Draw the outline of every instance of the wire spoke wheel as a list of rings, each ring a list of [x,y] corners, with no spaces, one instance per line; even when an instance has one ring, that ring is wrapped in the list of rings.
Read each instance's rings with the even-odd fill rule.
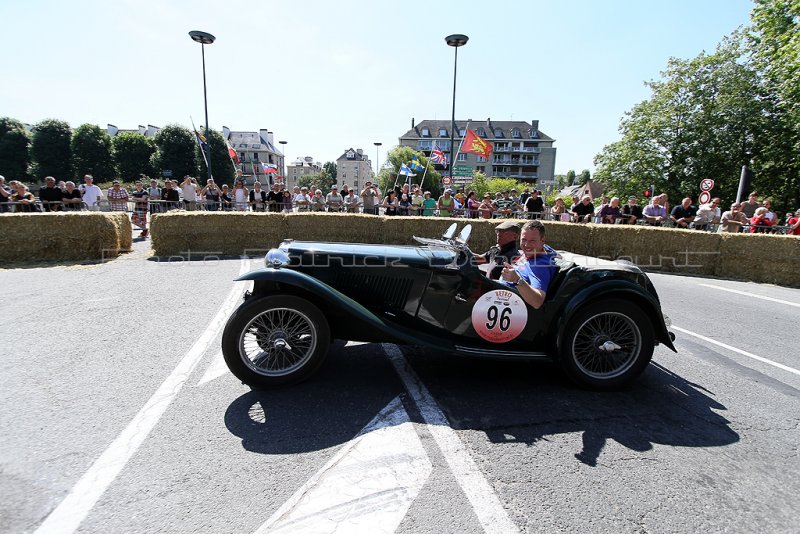
[[[297,310],[288,308],[273,308],[256,315],[242,331],[239,344],[240,353],[246,364],[258,373],[273,376],[284,376],[302,367],[311,358],[317,343],[316,329],[309,317]]]

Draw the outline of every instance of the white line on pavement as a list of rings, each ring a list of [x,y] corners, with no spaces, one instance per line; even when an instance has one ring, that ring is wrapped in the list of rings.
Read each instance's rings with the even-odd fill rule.
[[[142,444],[176,396],[211,343],[215,338],[238,302],[244,289],[242,284],[235,284],[222,306],[198,339],[158,389],[126,427],[92,465],[71,490],[62,502],[52,511],[36,531],[36,533],[67,533],[74,532]],[[240,269],[240,274],[245,272],[249,266],[249,260],[243,258]]]
[[[729,350],[758,361],[764,363],[800,376],[800,370],[784,365],[737,348],[685,329],[672,325],[671,328],[680,332],[687,334]]]
[[[207,370],[195,386],[198,387],[204,384],[227,374],[229,370],[223,356],[222,352],[220,351],[212,358]]]
[[[433,470],[432,464],[398,396],[392,401],[353,439],[342,447],[333,458],[286,501],[256,532],[261,533],[298,532],[331,533],[335,532],[392,533],[397,529]]]
[[[751,292],[743,291],[710,284],[701,283],[697,285],[705,287],[712,288],[737,294],[760,299],[796,307],[800,307],[800,303],[783,300],[771,297],[758,295]]]
[[[408,363],[398,347],[391,344],[382,344],[383,349],[395,368],[410,396],[412,397],[459,485],[471,504],[475,513],[485,532],[490,533],[513,533],[519,531],[516,525],[511,521],[497,496],[466,449],[463,443],[453,429],[449,427],[449,422],[434,399]]]

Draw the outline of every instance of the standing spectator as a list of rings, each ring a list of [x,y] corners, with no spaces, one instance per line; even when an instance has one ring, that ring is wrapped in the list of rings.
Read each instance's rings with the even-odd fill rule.
[[[382,205],[384,209],[384,214],[387,216],[393,216],[397,215],[399,205],[399,201],[394,190],[389,190],[389,191],[385,199],[383,200]]]
[[[398,215],[402,216],[406,216],[410,215],[410,209],[411,203],[408,194],[402,193],[399,198],[398,203]]]
[[[99,210],[99,203],[104,197],[101,189],[97,185],[93,184],[93,177],[88,174],[84,176],[84,184],[82,188],[82,200],[89,210],[94,211]]]
[[[281,185],[278,183],[273,183],[272,190],[268,192],[267,197],[267,202],[270,212],[280,212],[282,208],[283,198],[283,193],[281,189]],[[257,184],[260,189],[260,182],[256,181],[254,184],[255,188]]]
[[[490,193],[485,193],[482,201],[478,208],[479,213],[481,218],[486,219],[490,219],[493,217],[494,207]]]
[[[424,200],[421,189],[415,186],[412,197],[411,202],[412,215],[418,216],[422,216],[422,211]]]
[[[111,211],[120,211],[127,212],[127,204],[129,197],[127,190],[123,188],[118,180],[114,180],[112,183],[112,188],[108,190],[108,194],[107,195],[110,202],[110,207]]]
[[[758,194],[755,192],[751,192],[748,197],[748,201],[741,204],[741,210],[744,215],[750,220],[755,214],[756,209],[760,206],[758,199]]]
[[[192,211],[196,209],[197,203],[197,188],[196,184],[191,176],[185,175],[183,181],[180,186],[184,204],[184,208],[188,211]]]
[[[423,205],[422,216],[433,216],[437,205],[437,201],[432,198],[430,191],[425,191],[423,201]]]
[[[768,211],[766,207],[760,207],[756,209],[754,216],[750,220],[750,233],[769,233],[769,229],[772,225],[770,221],[766,217]]]
[[[743,225],[749,222],[748,218],[741,212],[741,203],[733,202],[730,207],[730,211],[724,212],[721,216],[718,232],[737,233],[741,231]]]
[[[62,201],[64,209],[70,211],[76,211],[82,209],[82,196],[80,191],[76,188],[75,183],[71,181],[67,181],[65,184],[65,190],[62,196]]]
[[[264,211],[268,201],[267,192],[263,190],[260,182],[256,181],[254,184],[254,189],[249,192],[248,200],[252,211]],[[281,196],[278,200],[279,204],[282,200],[282,192]],[[280,187],[276,183],[275,186]]]
[[[370,181],[367,181],[364,188],[360,194],[363,206],[363,212],[367,214],[376,214],[376,205],[378,197],[375,188]]]
[[[220,207],[220,191],[213,179],[207,179],[207,185],[201,190],[200,194],[205,202],[206,210],[211,211],[218,211]]]
[[[662,203],[664,199],[660,195],[655,197],[654,197],[651,203],[644,207],[642,214],[649,225],[657,226],[661,226],[664,221],[668,220],[669,216],[666,208]]]
[[[316,189],[313,196],[311,197],[311,201],[310,205],[312,211],[317,212],[325,210],[325,197],[323,197],[321,189]]]
[[[144,189],[141,181],[135,181],[135,190],[130,194],[134,199],[134,207],[131,222],[141,229],[140,237],[146,238],[148,234],[147,225],[148,199],[148,192]]]
[[[149,210],[151,214],[158,213],[161,211],[161,207],[160,201],[162,194],[161,189],[158,185],[158,181],[151,178],[149,186],[147,190],[149,201]]]
[[[293,201],[296,206],[298,212],[306,212],[310,210],[311,198],[308,193],[308,187],[304,186],[300,188],[298,193],[294,196]]]
[[[161,211],[164,212],[178,207],[180,200],[180,196],[177,190],[174,186],[173,181],[169,180],[165,180],[163,189],[162,190],[161,199],[163,203],[161,207]]]
[[[587,194],[582,197],[581,202],[572,207],[572,213],[575,221],[581,223],[586,223],[591,222],[592,217],[594,214],[594,206],[591,200],[591,196]]]
[[[451,194],[451,189],[445,189],[442,196],[438,199],[437,206],[439,213],[439,217],[452,217],[452,212],[455,207],[455,201]]]
[[[506,190],[502,192],[502,198],[495,200],[495,215],[506,218],[511,217],[516,208],[518,208],[514,200],[510,195],[510,191]]]
[[[41,201],[44,212],[57,211],[61,211],[62,207],[63,191],[57,187],[55,178],[51,176],[47,176],[45,179],[45,186],[39,189],[39,200]]]
[[[325,201],[328,211],[335,212],[341,211],[342,206],[343,202],[342,196],[339,194],[337,186],[334,184],[331,188],[330,192],[325,196]]]
[[[721,198],[715,198],[710,202],[702,205],[698,208],[697,213],[692,226],[696,229],[703,230],[708,230],[710,224],[716,224],[720,222],[721,216],[721,211],[719,207],[721,203]]]
[[[519,201],[519,203],[523,206],[525,205],[527,200],[531,195],[530,188],[526,187],[523,192],[520,196]]]
[[[233,198],[234,208],[237,211],[246,211],[249,197],[249,190],[246,188],[242,179],[237,179],[234,185],[234,189],[232,193]]]
[[[283,196],[281,206],[283,212],[288,213],[292,211],[293,205],[293,198],[291,192],[286,188],[283,192]]]
[[[627,224],[636,224],[636,222],[642,218],[642,207],[638,205],[638,201],[637,197],[633,196],[629,196],[628,201],[629,202],[622,207],[622,215]]]
[[[221,190],[220,197],[221,209],[224,211],[230,211],[233,206],[233,200],[229,188],[228,184],[223,184]]]
[[[570,206],[569,211],[570,213],[574,212],[574,208],[580,203],[580,197],[577,195],[573,195],[572,198],[572,203]]]
[[[687,197],[682,200],[681,205],[675,206],[670,214],[670,218],[675,225],[680,228],[688,228],[690,223],[694,221],[698,209],[692,205],[692,198]]]
[[[768,198],[763,201],[763,207],[767,208],[767,212],[766,217],[770,222],[772,226],[778,225],[779,219],[778,215],[773,211],[772,200]]]
[[[620,205],[620,199],[617,197],[611,197],[610,202],[601,208],[598,214],[601,219],[601,223],[608,224],[616,224],[620,219],[621,214]]]
[[[480,206],[480,202],[477,200],[476,191],[469,191],[466,198],[466,216],[469,218],[476,218],[478,215],[478,207]]]
[[[545,205],[544,200],[539,196],[539,191],[534,189],[529,195],[524,204],[524,211],[527,212],[526,218],[535,219],[541,218],[545,210]]]
[[[10,188],[5,185],[5,180],[4,176],[0,175],[0,213],[4,213],[10,211],[8,204],[10,198],[13,194],[13,192]]]
[[[340,194],[341,195],[343,199],[349,195],[349,188],[347,184],[343,184]]]
[[[571,219],[571,215],[569,213],[562,197],[556,197],[553,207],[550,212],[553,218],[553,220],[567,222]]]
[[[786,232],[790,235],[800,236],[800,209],[795,211],[794,217],[787,219],[788,232]]]
[[[16,191],[12,194],[11,200],[16,203],[15,210],[17,212],[30,212],[39,211],[38,206],[36,206],[36,200],[33,194],[29,192],[28,187],[22,183],[17,181],[10,182]]]
[[[355,194],[355,189],[350,189],[347,196],[344,198],[344,202],[346,209],[348,213],[358,213],[361,202],[361,198]]]

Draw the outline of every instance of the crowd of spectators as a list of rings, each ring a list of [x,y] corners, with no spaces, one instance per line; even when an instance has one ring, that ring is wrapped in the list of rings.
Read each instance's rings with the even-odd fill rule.
[[[257,181],[249,189],[242,179],[237,179],[231,189],[227,184],[219,186],[209,178],[202,187],[194,177],[186,176],[181,180],[137,181],[131,193],[117,181],[105,192],[95,184],[92,176],[87,174],[79,188],[71,181],[57,183],[52,176],[46,177],[37,197],[20,181],[8,182],[0,175],[0,212],[103,210],[132,212],[132,222],[142,230],[142,236],[147,237],[147,216],[175,209],[217,211],[318,212],[322,211],[373,214],[392,216],[429,216],[477,218],[539,218],[579,223],[640,224],[722,232],[771,232],[776,230],[800,236],[800,209],[781,218],[773,209],[771,198],[759,203],[758,193],[752,192],[745,202],[731,204],[728,211],[722,211],[720,197],[697,207],[689,196],[671,208],[666,194],[655,195],[644,207],[631,195],[623,206],[619,197],[602,197],[598,206],[590,195],[573,196],[569,205],[562,196],[555,198],[553,205],[548,207],[540,191],[526,188],[518,197],[516,189],[484,194],[480,199],[475,191],[446,188],[441,196],[435,198],[417,185],[401,184],[382,194],[377,184],[367,181],[361,191],[334,184],[328,191],[296,186],[290,191],[277,182],[268,188]]]

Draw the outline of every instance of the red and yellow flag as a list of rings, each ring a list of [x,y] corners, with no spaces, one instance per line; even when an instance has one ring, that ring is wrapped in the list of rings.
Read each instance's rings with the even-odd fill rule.
[[[464,139],[461,151],[465,153],[469,153],[488,158],[492,152],[492,146],[469,128]]]

